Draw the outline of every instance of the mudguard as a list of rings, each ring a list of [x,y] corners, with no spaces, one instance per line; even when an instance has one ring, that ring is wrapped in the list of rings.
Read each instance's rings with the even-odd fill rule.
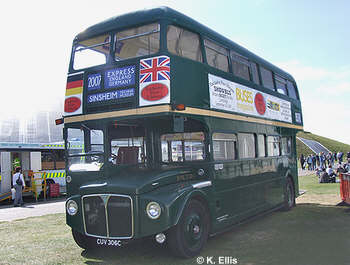
[[[140,209],[139,224],[140,229],[137,237],[142,237],[152,235],[157,233],[164,232],[170,228],[178,224],[178,223],[189,200],[196,199],[203,203],[210,213],[211,206],[209,198],[212,189],[211,185],[203,187],[196,187],[194,182],[185,184],[175,184],[160,188],[150,193],[141,195],[139,205]],[[154,201],[160,204],[162,209],[162,215],[157,219],[153,220],[149,218],[145,210],[150,201]]]

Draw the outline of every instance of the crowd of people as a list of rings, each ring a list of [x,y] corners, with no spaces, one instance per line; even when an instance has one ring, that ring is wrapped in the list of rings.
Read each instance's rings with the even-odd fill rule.
[[[318,154],[311,154],[307,156],[301,154],[299,159],[301,167],[304,171],[306,169],[310,171],[316,171],[316,174],[319,178],[319,182],[321,183],[336,182],[337,173],[342,172],[350,172],[350,152],[347,152],[346,157],[343,152],[339,151],[340,152],[330,152],[326,154],[323,151]],[[336,170],[333,169],[336,164],[338,164]],[[345,160],[345,162],[342,161]]]

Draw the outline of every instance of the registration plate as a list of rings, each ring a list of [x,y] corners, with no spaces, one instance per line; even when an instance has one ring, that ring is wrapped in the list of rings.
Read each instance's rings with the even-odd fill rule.
[[[117,247],[121,247],[122,245],[122,244],[121,240],[113,239],[107,239],[101,238],[97,238],[96,240],[96,244],[100,246],[104,246]]]

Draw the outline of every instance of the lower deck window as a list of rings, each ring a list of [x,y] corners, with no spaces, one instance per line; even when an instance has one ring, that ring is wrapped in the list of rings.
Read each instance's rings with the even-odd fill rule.
[[[144,137],[136,137],[134,138],[127,138],[113,139],[111,142],[112,164],[136,164],[145,162],[146,152],[146,145]]]
[[[257,144],[258,150],[258,157],[265,157],[266,154],[265,149],[265,135],[259,134],[258,136],[257,134],[257,138],[258,146]]]
[[[193,133],[185,133],[165,134],[161,136],[161,142],[162,162],[181,162],[186,161],[205,160],[205,155],[204,132],[195,132]]]
[[[213,154],[214,160],[232,160],[236,159],[236,154],[237,138],[235,134],[218,133],[214,133],[212,139],[213,137]]]
[[[267,136],[267,152],[268,156],[279,156],[280,154],[280,137],[278,136]]]
[[[281,142],[281,151],[282,155],[287,155],[291,154],[292,146],[292,141],[291,137],[282,137]]]
[[[254,158],[255,156],[255,139],[254,134],[246,133],[240,133],[238,134],[239,150],[239,158]]]

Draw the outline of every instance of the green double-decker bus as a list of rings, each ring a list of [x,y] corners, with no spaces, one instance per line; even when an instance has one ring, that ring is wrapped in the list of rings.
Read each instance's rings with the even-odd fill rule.
[[[294,207],[298,189],[295,134],[303,128],[301,105],[296,84],[292,76],[233,42],[181,13],[166,7],[144,10],[115,17],[90,27],[74,38],[66,89],[64,124],[64,137],[66,149],[67,199],[66,205],[67,223],[72,229],[73,236],[77,244],[84,249],[99,247],[119,247],[141,238],[152,237],[159,243],[167,242],[171,250],[178,256],[191,257],[198,255],[209,237],[259,214],[282,208],[287,209]]]

